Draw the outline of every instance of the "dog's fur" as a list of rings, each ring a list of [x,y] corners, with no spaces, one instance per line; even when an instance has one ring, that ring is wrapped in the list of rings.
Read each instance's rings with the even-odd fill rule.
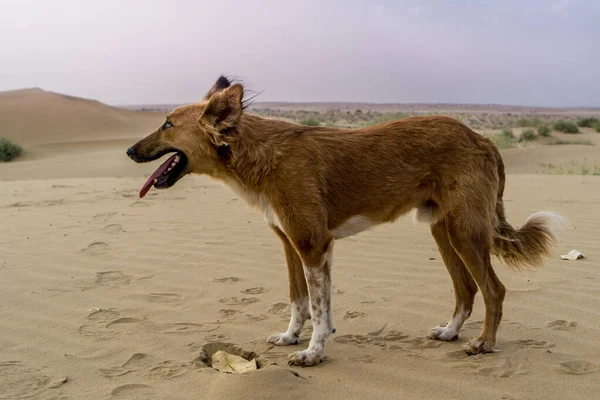
[[[173,150],[185,155],[187,163],[169,185],[189,173],[208,175],[226,183],[252,206],[262,212],[284,247],[287,264],[292,315],[287,331],[268,337],[268,342],[278,345],[296,344],[305,321],[312,318],[313,332],[307,349],[290,355],[290,364],[308,366],[321,362],[328,338],[335,330],[331,310],[331,272],[334,241],[357,233],[379,224],[391,222],[415,208],[417,219],[430,224],[432,234],[453,282],[456,303],[453,317],[447,325],[435,327],[428,337],[439,340],[456,340],[464,322],[470,315],[478,288],[482,291],[486,313],[481,335],[467,343],[467,353],[493,352],[506,290],[491,266],[491,255],[497,256],[514,268],[539,265],[543,257],[549,255],[556,238],[553,222],[562,222],[562,217],[552,213],[536,213],[519,229],[513,228],[506,220],[503,203],[505,176],[503,162],[495,144],[456,120],[445,117],[413,117],[355,130],[326,127],[309,127],[283,121],[267,119],[245,112],[244,87],[221,76],[202,101],[175,109],[167,118],[172,127],[162,127],[130,148],[127,154],[138,163],[152,161]]]

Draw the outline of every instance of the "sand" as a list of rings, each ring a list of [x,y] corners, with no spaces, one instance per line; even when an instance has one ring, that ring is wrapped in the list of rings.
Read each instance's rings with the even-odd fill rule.
[[[31,150],[21,160],[0,166],[0,399],[315,399],[454,399],[598,399],[600,390],[600,271],[595,257],[600,247],[600,176],[546,176],[530,169],[549,156],[567,160],[580,146],[551,146],[504,150],[508,171],[505,201],[509,221],[518,226],[535,210],[554,210],[569,218],[573,226],[546,265],[534,271],[514,271],[497,261],[493,266],[508,289],[496,353],[467,357],[462,346],[479,332],[483,316],[483,300],[478,293],[475,308],[458,341],[447,343],[427,340],[429,329],[448,320],[454,307],[450,280],[426,225],[413,223],[410,217],[336,243],[333,309],[337,330],[326,347],[326,362],[314,368],[290,368],[286,363],[288,353],[305,347],[310,337],[310,324],[303,332],[300,346],[274,347],[265,342],[266,336],[286,329],[289,315],[286,271],[282,246],[260,216],[248,208],[231,190],[207,178],[189,176],[167,191],[152,190],[144,200],[137,199],[138,190],[156,164],[139,166],[126,159],[124,151],[143,132],[117,132],[108,139],[82,132],[74,144],[72,136],[54,136],[52,146],[29,131]],[[261,369],[241,375],[220,373],[201,362],[205,355],[220,349],[241,350],[257,355]],[[588,257],[575,261],[563,261],[559,257],[576,248]],[[156,116],[135,114],[149,126]]]

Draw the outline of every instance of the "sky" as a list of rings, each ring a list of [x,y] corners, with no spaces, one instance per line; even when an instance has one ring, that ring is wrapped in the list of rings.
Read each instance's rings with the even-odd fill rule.
[[[221,73],[241,78],[251,90],[260,93],[256,101],[335,101],[404,103],[413,102],[474,103],[549,106],[600,106],[600,0],[425,0],[421,1],[363,0],[211,0],[101,0],[0,0],[0,91],[32,87],[98,100],[113,105],[182,103],[199,101]]]

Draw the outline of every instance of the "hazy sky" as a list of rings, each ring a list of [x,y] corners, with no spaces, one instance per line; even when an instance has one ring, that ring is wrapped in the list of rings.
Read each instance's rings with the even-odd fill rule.
[[[258,101],[455,102],[574,106],[600,106],[600,0],[474,0],[470,1],[314,0],[291,1],[283,0],[169,0],[0,0],[0,90],[34,87],[95,99],[111,104],[175,103],[199,100],[220,73],[241,77],[254,91],[261,91]]]

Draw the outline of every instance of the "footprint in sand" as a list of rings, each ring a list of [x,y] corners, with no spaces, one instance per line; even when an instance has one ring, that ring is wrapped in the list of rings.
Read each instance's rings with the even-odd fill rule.
[[[550,348],[555,346],[555,344],[550,342],[533,340],[534,339],[523,339],[521,340],[510,341],[506,343],[510,345],[515,345],[519,347],[526,348]]]
[[[367,345],[376,347],[382,350],[405,350],[424,349],[437,348],[443,344],[440,342],[418,337],[412,337],[399,331],[387,328],[387,324],[375,331],[362,335],[349,334],[345,335],[337,336],[334,341],[341,343],[354,345],[360,347]]]
[[[126,384],[117,387],[111,391],[111,396],[116,399],[158,399],[159,397],[154,389],[150,385],[142,384]]]
[[[100,213],[96,214],[91,218],[95,221],[100,221],[105,222],[107,221],[117,214],[116,212],[107,212],[103,213]]]
[[[499,353],[493,358],[483,357],[477,358],[468,356],[464,350],[458,350],[445,353],[448,362],[452,362],[454,367],[459,369],[471,371],[481,376],[499,378],[507,378],[524,375],[528,374],[528,361],[514,357],[506,357]]]
[[[241,313],[241,311],[232,309],[221,309],[219,312],[220,316],[225,319],[232,319],[236,316]]]
[[[343,317],[344,320],[357,318],[362,317],[367,314],[362,312],[354,311],[347,311]]]
[[[473,321],[469,321],[465,322],[464,327],[464,328],[477,329],[482,329],[483,323],[483,321],[481,320],[471,320]]]
[[[267,292],[267,289],[263,287],[252,287],[254,288],[249,288],[242,291],[241,292],[241,293],[254,295],[261,294]]]
[[[93,288],[97,288],[103,286],[114,287],[118,287],[130,284],[134,276],[125,274],[121,271],[104,271],[96,273],[96,277]]]
[[[112,234],[117,234],[123,231],[123,228],[121,224],[108,224],[110,225],[106,225],[101,231],[104,233],[114,235]]]
[[[148,202],[136,201],[128,205],[131,207],[148,207],[149,205],[149,203]]]
[[[575,375],[580,375],[592,373],[599,371],[600,367],[596,364],[587,361],[576,360],[572,361],[563,362],[559,364],[559,370],[564,373]]]
[[[79,335],[100,341],[114,339],[124,335],[131,334],[139,335],[145,333],[180,334],[184,334],[215,331],[222,326],[218,324],[208,324],[181,322],[179,323],[156,323],[146,318],[124,317],[115,309],[101,310],[92,312],[87,318],[90,322],[79,327]]]
[[[227,340],[227,336],[224,334],[213,334],[205,336],[205,341],[210,342],[224,341]]]
[[[224,277],[222,278],[215,278],[214,277],[213,282],[220,283],[239,282],[240,280],[240,278],[236,277]]]
[[[261,301],[257,298],[253,297],[237,297],[233,296],[235,297],[228,297],[220,299],[219,302],[220,302],[227,305],[246,305],[254,303]]]
[[[149,369],[149,376],[152,378],[170,379],[184,375],[188,370],[188,366],[183,363],[171,360],[167,360],[159,363],[155,366]]]
[[[90,244],[85,248],[81,250],[81,252],[93,256],[106,254],[108,250],[109,246],[106,242],[97,241]]]
[[[249,320],[254,321],[261,321],[265,320],[269,318],[267,315],[263,314],[254,315],[252,314],[247,314],[245,315]]]
[[[364,363],[369,363],[367,364],[373,363],[375,362],[375,358],[373,356],[367,355],[363,355],[359,356],[353,356],[349,358],[350,361]]]
[[[108,309],[106,310],[100,310],[94,311],[87,316],[87,319],[90,323],[82,325],[79,327],[78,331],[81,336],[90,338],[97,341],[111,340],[121,336],[122,333],[108,330],[106,328],[106,324],[120,316],[120,313],[114,309]]]
[[[20,361],[5,361],[0,363],[0,387],[2,391],[0,394],[0,399],[20,399],[39,398],[47,389],[52,382],[50,378],[42,373],[39,369],[29,367],[25,365]]]
[[[365,335],[358,335],[350,334],[338,336],[334,340],[340,343],[356,345],[360,347],[364,345],[368,345],[377,347],[383,350],[402,350],[403,347],[393,342],[402,342],[409,338],[409,335],[407,335],[395,330],[385,330],[383,331],[379,330],[379,331],[368,333]]]
[[[285,303],[275,303],[268,312],[271,314],[280,314],[289,312],[290,307],[289,304]]]
[[[496,366],[478,366],[474,368],[476,373],[479,375],[487,377],[504,378],[509,378],[515,376],[520,376],[528,374],[527,363],[523,361],[516,361],[506,358],[503,362]]]
[[[569,330],[578,326],[578,323],[574,321],[559,320],[555,320],[547,324],[547,327],[552,329],[561,330]]]
[[[137,371],[143,368],[146,368],[152,365],[153,360],[151,356],[145,353],[134,353],[129,359],[119,366],[100,369],[99,371],[102,376],[109,378],[125,375],[132,372]]]
[[[137,295],[136,297],[140,298],[145,301],[153,303],[172,303],[181,301],[183,298],[182,296],[174,293],[146,293],[148,294]]]

